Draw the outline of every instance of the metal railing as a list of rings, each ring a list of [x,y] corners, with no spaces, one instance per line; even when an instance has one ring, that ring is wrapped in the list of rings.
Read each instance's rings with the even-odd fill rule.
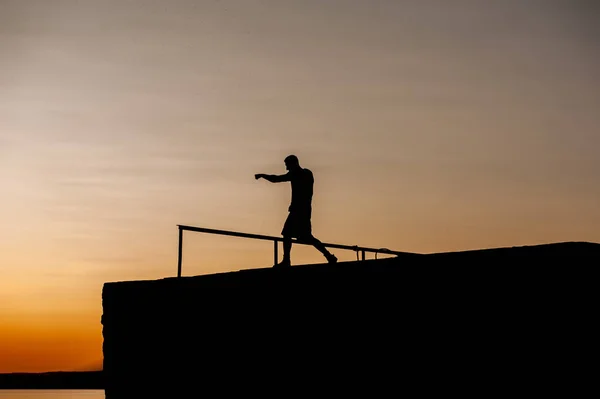
[[[278,263],[278,242],[284,242],[283,238],[279,237],[263,235],[221,230],[198,227],[183,225],[177,225],[179,230],[177,277],[181,277],[182,267],[183,235],[183,231],[189,231],[212,234],[219,235],[231,236],[261,240],[273,241],[274,245],[274,264]],[[376,259],[378,253],[392,255],[412,254],[410,253],[390,250],[386,248],[370,248],[366,247],[326,243],[322,243],[325,247],[356,251],[357,259],[360,251],[361,255],[361,260],[365,261],[367,252],[374,253]],[[293,244],[312,245],[312,243],[295,239],[291,239]]]

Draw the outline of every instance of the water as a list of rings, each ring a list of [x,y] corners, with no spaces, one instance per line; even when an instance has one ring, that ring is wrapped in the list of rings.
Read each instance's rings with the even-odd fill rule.
[[[4,390],[0,389],[0,399],[105,399],[105,394],[104,390]]]

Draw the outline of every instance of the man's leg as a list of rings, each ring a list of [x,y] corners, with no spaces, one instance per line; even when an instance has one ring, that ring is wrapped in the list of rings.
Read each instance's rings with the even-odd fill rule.
[[[320,240],[319,240],[315,237],[311,235],[309,239],[309,242],[318,250],[323,254],[329,263],[336,263],[337,261],[337,257],[327,250],[327,249]]]
[[[283,237],[283,257],[282,261],[274,266],[291,266],[291,255],[290,257],[292,242],[292,237],[294,234],[294,218],[292,213],[289,213],[284,224],[281,234]]]
[[[292,244],[291,237],[285,236],[283,238],[283,258],[281,262],[275,265],[276,266],[291,266],[291,250]]]
[[[283,246],[283,252],[284,250],[283,258],[283,262],[288,262],[286,263],[291,264],[291,252],[292,242],[290,237],[284,237]]]

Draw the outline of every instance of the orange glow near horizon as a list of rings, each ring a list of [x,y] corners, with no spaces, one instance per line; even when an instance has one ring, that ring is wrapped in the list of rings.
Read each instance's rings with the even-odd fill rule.
[[[102,364],[102,341],[101,330],[87,317],[69,319],[68,323],[60,319],[52,321],[29,320],[13,325],[3,323],[0,327],[0,373],[17,372],[79,371],[91,370],[101,368]]]
[[[252,1],[248,0],[148,2],[143,0],[90,2],[0,1],[0,217],[0,373],[90,369],[102,363],[102,285],[110,281],[155,279],[176,275],[177,223],[269,235],[279,235],[290,198],[290,186],[254,180],[254,173],[285,174],[283,159],[293,153],[315,174],[313,230],[321,241],[424,253],[569,241],[600,242],[600,105],[597,13],[583,5],[508,0],[484,5],[465,0],[424,2],[415,0]],[[186,232],[184,248],[184,276],[271,266],[272,243]],[[322,257],[312,247],[293,248],[294,264],[322,262]],[[341,260],[353,260],[354,252],[334,251]]]

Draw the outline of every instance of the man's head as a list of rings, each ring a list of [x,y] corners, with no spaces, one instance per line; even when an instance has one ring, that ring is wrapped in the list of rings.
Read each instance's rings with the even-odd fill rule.
[[[294,155],[290,155],[285,158],[284,162],[288,171],[294,170],[300,168],[299,162],[298,158]]]

